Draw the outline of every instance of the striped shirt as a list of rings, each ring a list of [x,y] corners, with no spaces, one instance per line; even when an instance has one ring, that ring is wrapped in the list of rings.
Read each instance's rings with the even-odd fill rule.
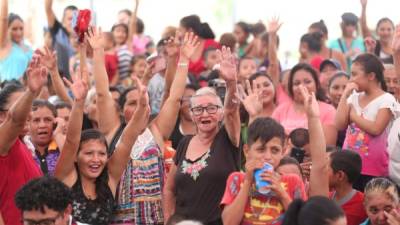
[[[131,62],[133,55],[133,53],[129,50],[127,45],[124,45],[117,49],[118,64],[119,76],[120,80],[121,80],[130,76],[131,72]]]

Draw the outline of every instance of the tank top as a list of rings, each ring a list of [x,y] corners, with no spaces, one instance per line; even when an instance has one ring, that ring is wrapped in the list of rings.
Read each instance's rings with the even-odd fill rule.
[[[80,176],[78,173],[78,178],[76,182],[72,187],[73,207],[73,217],[76,221],[89,224],[98,225],[108,225],[111,219],[114,206],[114,199],[112,193],[110,189],[107,184],[106,192],[101,200],[99,197],[93,200],[87,198],[84,193],[82,188]]]
[[[163,224],[162,195],[162,190],[164,182],[164,166],[162,152],[150,130],[147,128],[137,139],[132,149],[131,158],[121,179],[117,192],[117,206],[114,213],[113,224],[135,224],[146,225]]]
[[[12,41],[12,46],[10,52],[4,59],[0,60],[0,82],[12,80],[16,80],[20,79],[23,75],[28,66],[29,61],[32,57],[33,53],[32,49],[25,46],[28,50],[25,50],[17,44],[13,42]]]

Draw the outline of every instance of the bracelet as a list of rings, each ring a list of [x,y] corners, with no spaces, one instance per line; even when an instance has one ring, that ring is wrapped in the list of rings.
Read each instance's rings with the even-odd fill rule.
[[[188,63],[178,63],[178,66],[181,67],[185,67],[189,65]]]

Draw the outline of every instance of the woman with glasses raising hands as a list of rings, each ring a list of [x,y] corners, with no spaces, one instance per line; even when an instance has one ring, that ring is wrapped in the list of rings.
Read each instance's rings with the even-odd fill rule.
[[[164,194],[164,214],[166,222],[172,214],[180,215],[188,219],[198,220],[206,224],[222,224],[219,204],[224,192],[226,180],[230,172],[239,170],[239,134],[240,130],[239,107],[239,101],[234,98],[236,90],[237,76],[237,70],[233,56],[229,48],[224,47],[218,53],[220,60],[220,71],[221,77],[226,81],[227,89],[224,107],[222,101],[212,89],[206,88],[199,89],[190,100],[190,113],[197,130],[197,134],[187,136],[183,138],[178,146],[174,165],[171,168],[167,181]]]

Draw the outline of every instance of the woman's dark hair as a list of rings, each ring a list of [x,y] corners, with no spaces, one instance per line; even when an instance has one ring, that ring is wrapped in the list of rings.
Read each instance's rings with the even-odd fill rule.
[[[383,23],[385,22],[389,22],[394,30],[395,26],[392,20],[387,17],[383,17],[385,18],[382,18],[378,21],[376,26],[376,30],[378,30],[379,26]]]
[[[72,108],[71,104],[67,103],[63,101],[57,101],[55,104],[55,108],[56,110],[61,109],[68,108],[66,109],[72,110]]]
[[[315,93],[317,100],[321,101],[325,101],[328,99],[327,98],[321,86],[318,76],[317,72],[308,64],[306,63],[299,63],[291,69],[289,77],[288,86],[288,91],[291,98],[294,98],[293,85],[294,76],[298,71],[303,70],[311,74],[312,78],[314,81],[316,88],[316,93]]]
[[[202,23],[199,16],[197,15],[188,15],[190,16],[183,17],[180,21],[181,26],[182,26],[187,29],[192,29],[194,33],[195,34],[200,37],[204,39],[213,39],[215,38],[215,34],[214,33],[210,27],[208,23]]]
[[[261,36],[261,41],[267,44],[268,46],[269,40],[269,34],[266,32],[264,32]],[[280,39],[278,34],[276,37],[276,48],[279,48]]]
[[[15,198],[15,203],[18,208],[22,211],[27,211],[38,210],[45,214],[45,207],[60,213],[64,212],[67,209],[68,205],[72,204],[72,195],[70,189],[65,184],[53,177],[49,176],[45,176],[43,177],[37,178],[30,181],[26,184],[16,193]]]
[[[329,79],[328,84],[328,88],[330,88],[334,80],[335,80],[342,77],[347,77],[345,78],[349,79],[349,77],[347,73],[343,71],[340,71],[336,73]]]
[[[130,87],[126,89],[120,94],[120,96],[118,100],[118,104],[121,110],[122,108],[123,110],[126,100],[126,96],[127,98],[128,93],[134,90],[138,90],[137,89],[136,87]]]
[[[361,174],[362,162],[361,158],[359,154],[353,151],[348,150],[344,150],[342,151],[335,151],[330,154],[331,167],[334,173],[338,172],[339,171],[343,171],[346,175],[347,179],[350,184],[353,184],[360,175]]]
[[[312,23],[309,27],[309,29],[315,29],[322,33],[323,35],[328,36],[328,31],[327,27],[324,22],[325,21],[321,20],[318,22]]]
[[[297,147],[298,148],[302,148],[306,145],[310,143],[309,137],[309,133],[307,129],[303,128],[296,128],[289,134],[289,138],[293,146]]]
[[[362,66],[365,73],[374,73],[375,75],[376,80],[380,83],[382,90],[386,92],[387,91],[387,87],[386,83],[384,79],[384,68],[383,64],[379,58],[373,54],[368,53],[364,53],[364,54],[359,55],[353,60],[353,64],[356,63],[360,64]]]
[[[297,199],[293,200],[285,214],[282,225],[328,225],[340,218],[345,217],[345,215],[341,207],[331,200],[326,197],[320,196],[314,196],[305,201],[301,199]]]
[[[280,161],[276,169],[282,166],[287,165],[295,165],[299,170],[303,178],[303,175],[304,177],[303,171],[300,164],[295,158],[288,156],[284,156]]]
[[[246,35],[249,35],[251,32],[251,25],[248,24],[248,23],[241,21],[235,24],[235,25],[241,28]]]
[[[233,50],[234,52],[235,47],[237,42],[235,36],[231,33],[225,33],[221,35],[219,42],[221,46],[225,46],[230,48],[232,52]]]
[[[32,112],[36,111],[41,108],[45,108],[49,109],[54,117],[57,117],[57,114],[56,107],[48,101],[47,100],[39,99],[35,99],[32,104],[32,108],[31,110]]]
[[[15,21],[15,20],[19,20],[19,21],[23,22],[22,18],[18,15],[13,13],[9,13],[8,18],[8,27],[10,27],[11,23]]]
[[[10,96],[15,93],[18,92],[23,92],[24,90],[23,86],[19,84],[15,83],[7,83],[0,91],[0,111],[5,111],[10,110],[5,108],[9,101]]]
[[[314,32],[312,33],[308,33],[303,35],[301,38],[300,42],[302,43],[306,43],[310,51],[313,52],[317,53],[321,51],[322,43],[322,37],[323,37],[321,32]]]
[[[145,27],[143,20],[142,20],[139,18],[137,18],[136,23],[136,32],[139,34],[143,34]]]
[[[250,25],[250,28],[251,32],[255,37],[264,33],[267,31],[266,26],[261,22],[257,22],[257,23]]]
[[[271,118],[267,117],[261,117],[263,118],[258,118],[252,122],[249,126],[248,131],[248,138],[247,142],[249,146],[250,146],[259,140],[260,140],[263,145],[270,141],[272,138],[276,137],[280,139],[283,147],[283,145],[285,140],[285,132],[283,126],[275,120]]]
[[[108,183],[108,170],[107,165],[106,165],[103,170],[100,174],[99,177],[97,177],[95,182],[96,186],[96,191],[97,199],[101,202],[107,202],[107,193],[109,192]],[[108,158],[110,153],[108,150],[108,145],[105,136],[99,131],[95,129],[87,129],[82,131],[79,145],[78,154],[80,152],[82,144],[91,140],[97,140],[104,144],[106,148],[108,156]],[[76,162],[75,165],[79,172],[78,167]]]

